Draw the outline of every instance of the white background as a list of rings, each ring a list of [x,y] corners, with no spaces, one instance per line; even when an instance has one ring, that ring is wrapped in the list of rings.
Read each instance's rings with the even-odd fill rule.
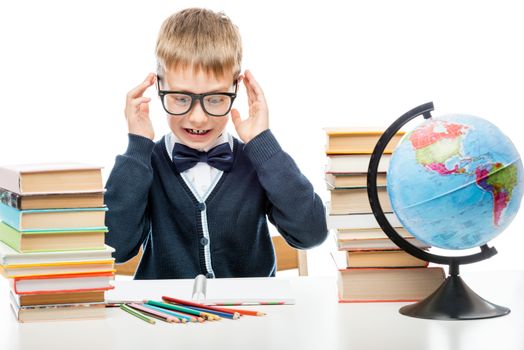
[[[524,79],[523,12],[517,1],[308,1],[87,1],[0,1],[0,119],[1,123],[0,164],[53,161],[82,161],[105,166],[104,177],[108,176],[116,155],[126,150],[127,128],[123,114],[125,94],[155,69],[154,45],[160,25],[169,14],[186,7],[199,6],[225,12],[241,30],[244,48],[243,67],[251,70],[264,89],[270,107],[270,126],[285,150],[291,154],[324,200],[328,197],[323,181],[325,135],[322,128],[328,126],[371,125],[385,127],[406,111],[429,100],[435,103],[435,115],[453,112],[477,115],[495,123],[512,139],[520,152],[524,152],[522,100]],[[492,242],[500,253],[493,258],[463,269],[523,269],[524,215],[521,211],[507,231]],[[328,252],[332,239],[326,244],[309,252],[310,275],[331,274],[335,271]],[[158,100],[154,99],[151,108],[157,139],[169,131]],[[247,110],[242,90],[239,107],[245,116]],[[228,130],[235,133],[231,123]]]

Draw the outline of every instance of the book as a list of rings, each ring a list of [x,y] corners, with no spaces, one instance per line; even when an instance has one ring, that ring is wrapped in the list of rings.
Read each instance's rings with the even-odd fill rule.
[[[444,270],[440,267],[416,267],[412,268],[352,268],[340,269],[338,277],[339,302],[397,302],[418,301],[423,299],[428,296],[438,288],[445,279],[445,275]]]
[[[335,215],[340,214],[348,214],[371,213],[372,211],[368,196],[367,188],[353,188],[349,189],[338,189],[330,191],[330,197],[331,199],[329,208],[331,214]],[[378,187],[377,190],[378,197],[382,208],[384,212],[392,212],[391,204],[387,192],[386,187]]]
[[[10,290],[11,299],[15,306],[27,306],[44,305],[65,304],[102,303],[105,299],[105,291],[70,292],[62,293],[38,294],[29,294],[21,295],[15,294]]]
[[[114,272],[98,272],[94,273],[68,274],[63,274],[39,276],[29,276],[17,277],[10,279],[11,288],[15,294],[43,294],[57,292],[77,292],[84,291],[107,290],[114,288],[110,283],[114,278]]]
[[[105,215],[106,207],[100,208],[82,208],[60,209],[41,209],[19,210],[1,203],[0,204],[0,219],[7,224],[19,231],[38,230],[60,230],[83,229],[89,228],[94,230],[105,229]]]
[[[359,214],[352,214],[338,215],[328,214],[326,218],[327,222],[328,229],[343,228],[351,229],[370,228],[380,228],[380,227],[373,213],[361,213]],[[402,227],[402,225],[394,213],[385,213],[385,217],[394,228],[398,227]]]
[[[367,173],[363,174],[359,173],[325,173],[325,180],[328,190],[340,189],[361,188],[367,188]],[[386,173],[377,173],[377,186],[383,187],[386,186]]]
[[[116,271],[114,265],[114,259],[106,260],[83,262],[55,263],[36,265],[0,265],[0,272],[4,277],[9,278],[45,276],[58,274],[63,275],[69,275],[85,273],[113,273]]]
[[[58,193],[92,191],[103,191],[103,184],[101,171],[102,167],[81,163],[64,162],[60,163],[19,164],[0,166],[0,187],[19,194]]]
[[[345,127],[343,128],[325,128],[327,136],[326,154],[371,154],[376,144],[385,130],[384,129],[364,127]],[[392,153],[394,149],[406,132],[400,131],[392,137],[384,151],[384,153]]]
[[[394,250],[373,250],[351,251],[346,251],[346,265],[348,268],[355,267],[428,267],[428,262],[415,257],[401,249],[396,249]]]
[[[27,254],[18,252],[4,244],[0,244],[0,265],[47,265],[57,263],[84,262],[91,262],[112,260],[112,254],[116,249],[106,245],[104,249],[98,250],[63,251],[37,252]]]
[[[95,260],[93,259],[73,261],[48,261],[44,259],[36,263],[12,263],[12,257],[17,255],[26,256],[32,256],[39,253],[26,254],[20,253],[0,242],[0,273],[8,278],[12,278],[26,276],[40,276],[45,275],[68,274],[88,273],[99,272],[114,272],[114,258],[110,257],[110,253],[106,259]],[[76,253],[83,253],[82,250]],[[81,255],[85,258],[85,253]],[[71,254],[71,252],[66,253]]]
[[[364,154],[349,154],[345,155],[328,155],[325,171],[326,173],[337,174],[345,174],[350,173],[363,174],[367,174],[370,160],[370,155]],[[383,173],[387,172],[391,158],[391,154],[382,154],[377,171],[379,173]]]
[[[75,320],[96,319],[100,319],[105,317],[106,312],[104,303],[94,303],[72,304],[38,306],[24,306],[20,307],[11,302],[10,305],[15,317],[18,322],[53,321],[58,320]]]
[[[346,240],[337,240],[337,245],[339,250],[382,250],[401,249],[384,234],[384,238],[371,238],[363,239],[365,238]],[[423,249],[431,247],[429,245],[413,237],[408,237],[404,239],[416,247]]]
[[[338,241],[349,241],[359,239],[384,239],[388,238],[388,237],[381,228],[360,228],[356,229],[340,228],[336,228],[334,231],[334,235]],[[400,234],[403,238],[414,238],[405,228],[399,227],[395,228],[396,232]]]
[[[104,249],[105,245],[104,241],[107,228],[96,230],[74,230],[52,231],[47,230],[43,231],[31,231],[21,232],[2,222],[0,222],[0,241],[8,245],[12,248],[23,253],[43,251],[72,250],[97,249]]]
[[[0,202],[17,209],[43,209],[66,208],[81,208],[104,207],[104,192],[102,191],[70,193],[59,193],[37,194],[21,195],[6,189],[0,188]]]

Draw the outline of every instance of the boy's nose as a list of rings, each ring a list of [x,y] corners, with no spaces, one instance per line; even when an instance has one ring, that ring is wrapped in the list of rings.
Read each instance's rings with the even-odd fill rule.
[[[200,101],[196,100],[192,108],[189,112],[188,118],[195,127],[197,127],[200,125],[204,125],[207,121],[208,116],[207,115],[202,108]]]

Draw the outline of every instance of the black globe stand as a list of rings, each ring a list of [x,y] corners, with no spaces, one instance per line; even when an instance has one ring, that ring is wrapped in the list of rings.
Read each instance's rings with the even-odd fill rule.
[[[380,226],[389,238],[398,246],[410,254],[420,259],[438,264],[449,265],[449,273],[446,279],[437,290],[420,302],[402,307],[398,312],[407,316],[426,319],[451,320],[466,320],[490,318],[509,314],[510,309],[496,305],[484,299],[475,293],[462,279],[459,274],[459,266],[484,260],[494,256],[497,252],[495,248],[482,245],[479,253],[463,256],[446,256],[433,254],[414,246],[397,233],[386,218],[379,201],[376,181],[379,162],[386,147],[393,136],[408,122],[421,115],[426,119],[431,118],[431,112],[434,108],[433,103],[429,102],[410,110],[395,121],[384,133],[378,141],[372,153],[369,165],[367,178],[368,196],[373,213]]]

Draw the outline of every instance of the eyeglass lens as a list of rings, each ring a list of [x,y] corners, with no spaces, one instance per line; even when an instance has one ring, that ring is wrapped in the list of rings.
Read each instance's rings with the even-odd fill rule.
[[[227,114],[232,103],[232,99],[230,96],[222,94],[212,94],[210,95],[206,95],[200,98],[204,111],[209,114],[216,115],[223,115]],[[184,114],[189,111],[194,103],[191,95],[179,93],[171,93],[164,96],[164,105],[169,113],[178,114]]]

